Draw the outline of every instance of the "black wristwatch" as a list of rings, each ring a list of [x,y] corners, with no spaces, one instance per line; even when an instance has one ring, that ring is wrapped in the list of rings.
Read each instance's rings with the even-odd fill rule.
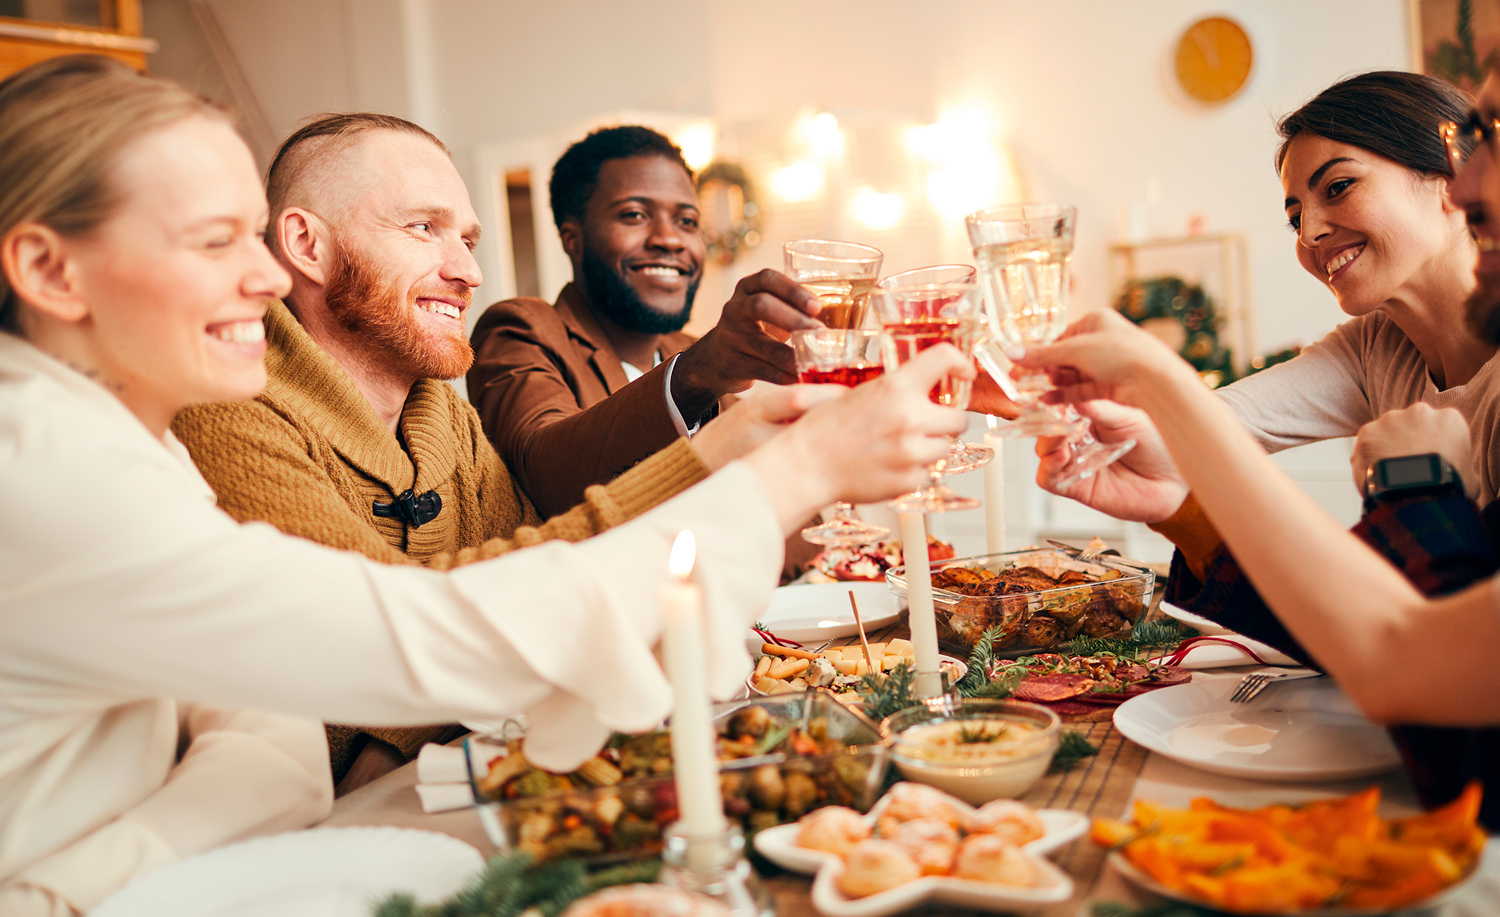
[[[1379,499],[1397,495],[1440,494],[1465,495],[1465,487],[1461,477],[1448,461],[1436,453],[1385,458],[1375,461],[1367,471],[1364,488],[1365,507],[1368,512]]]

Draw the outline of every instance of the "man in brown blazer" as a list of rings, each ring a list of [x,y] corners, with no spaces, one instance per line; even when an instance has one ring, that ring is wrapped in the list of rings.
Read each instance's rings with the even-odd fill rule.
[[[570,147],[555,165],[549,188],[554,219],[573,266],[573,281],[564,287],[555,306],[531,297],[496,302],[480,318],[471,337],[476,359],[467,376],[469,397],[479,412],[485,433],[543,515],[577,505],[587,485],[604,483],[680,437],[695,432],[723,396],[746,389],[756,380],[784,383],[796,381],[791,348],[764,331],[761,322],[789,331],[816,326],[816,298],[780,273],[766,270],[741,280],[716,325],[698,341],[680,332],[690,315],[705,255],[693,176],[678,148],[662,135],[645,127],[625,126],[597,131]]]

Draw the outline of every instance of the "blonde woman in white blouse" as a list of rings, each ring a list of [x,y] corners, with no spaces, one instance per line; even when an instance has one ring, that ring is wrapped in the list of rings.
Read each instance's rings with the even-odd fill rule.
[[[331,796],[320,719],[400,725],[528,712],[534,727],[527,751],[560,768],[588,756],[611,729],[648,729],[669,709],[670,689],[651,656],[670,537],[685,527],[695,532],[717,690],[726,692],[745,672],[742,635],[778,581],[782,536],[835,498],[872,501],[917,488],[965,418],[928,402],[926,393],[945,372],[970,373],[955,349],[935,348],[901,372],[852,393],[796,386],[748,402],[693,444],[715,475],[634,521],[580,544],[550,543],[446,573],[381,565],[226,517],[167,426],[185,404],[252,397],[265,382],[261,315],[289,281],[261,243],[267,206],[249,153],[220,111],[189,92],[100,58],[74,57],[37,65],[0,84],[0,503],[0,789],[0,914],[64,915],[85,911],[128,880],[180,857],[247,836],[308,825],[326,815]]]

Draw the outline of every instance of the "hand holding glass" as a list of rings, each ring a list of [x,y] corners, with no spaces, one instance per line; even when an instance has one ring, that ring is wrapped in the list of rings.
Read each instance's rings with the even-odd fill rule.
[[[1076,208],[1066,204],[1017,204],[991,208],[968,215],[965,221],[990,306],[989,323],[994,337],[1008,347],[1027,347],[1052,343],[1064,332],[1067,323],[1068,263],[1073,247]],[[1134,447],[1133,439],[1106,445],[1093,440],[1087,419],[1071,417],[1040,402],[1041,396],[1054,387],[1045,372],[1028,372],[1017,381],[1023,412],[1001,436],[1076,436],[1073,457],[1061,471],[1060,487],[1089,477]]]

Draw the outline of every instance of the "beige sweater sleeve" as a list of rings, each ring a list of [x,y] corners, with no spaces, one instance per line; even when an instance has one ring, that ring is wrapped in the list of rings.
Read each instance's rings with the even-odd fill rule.
[[[368,522],[365,506],[353,507],[312,454],[309,439],[294,423],[259,401],[198,406],[180,413],[172,426],[218,497],[219,506],[239,521],[265,521],[286,532],[332,547],[354,551],[384,563],[415,563],[387,541]],[[432,559],[428,566],[447,569],[554,539],[579,541],[618,525],[708,476],[708,471],[686,440],[679,440],[609,484],[590,489],[584,503],[559,516]]]
[[[179,859],[251,837],[307,827],[326,817],[332,805],[332,788],[320,724],[309,719],[188,704],[181,709],[181,731],[188,746],[162,787],[110,822],[28,867],[8,883],[18,906],[39,914],[87,911],[129,881]]]

